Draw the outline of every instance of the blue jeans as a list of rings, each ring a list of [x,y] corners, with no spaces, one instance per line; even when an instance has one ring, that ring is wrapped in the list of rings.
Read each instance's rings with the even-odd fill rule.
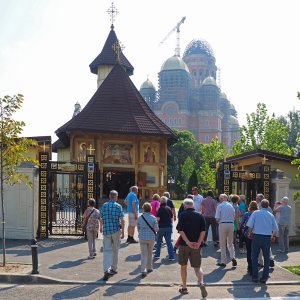
[[[169,259],[173,259],[174,258],[174,254],[173,247],[171,241],[172,231],[172,227],[168,227],[164,228],[159,228],[159,230],[157,234],[157,239],[155,256],[158,257],[160,256],[162,240],[164,236],[167,246],[169,257]]]
[[[264,261],[263,275],[262,278],[266,280],[268,279],[269,275],[270,257],[271,237],[270,235],[262,235],[254,234],[252,242],[252,251],[251,255],[252,263],[252,269],[253,277],[258,278],[258,260],[259,254],[261,249],[262,250]]]

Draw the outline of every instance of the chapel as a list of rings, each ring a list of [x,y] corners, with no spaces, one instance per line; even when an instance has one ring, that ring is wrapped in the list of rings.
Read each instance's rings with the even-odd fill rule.
[[[150,199],[155,192],[160,194],[167,189],[167,156],[168,146],[176,141],[177,137],[169,127],[159,117],[155,115],[129,77],[135,72],[133,67],[125,55],[117,37],[113,22],[115,9],[111,9],[111,28],[102,50],[90,64],[90,71],[97,76],[97,90],[82,110],[77,107],[71,119],[61,126],[55,132],[58,138],[53,145],[53,152],[57,153],[58,161],[81,162],[86,162],[87,157],[93,155],[96,163],[97,173],[97,194],[101,200],[107,198],[110,190],[114,189],[119,192],[119,198],[125,198],[131,185],[139,185],[139,199]]]

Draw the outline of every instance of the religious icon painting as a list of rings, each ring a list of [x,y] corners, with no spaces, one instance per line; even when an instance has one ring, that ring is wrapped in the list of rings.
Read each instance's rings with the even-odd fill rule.
[[[86,142],[80,142],[79,144],[78,155],[79,153],[78,157],[78,161],[81,162],[85,162],[86,160],[87,150],[87,146]]]
[[[141,158],[142,156],[142,161],[146,163],[154,163],[158,162],[159,145],[156,143],[150,143],[152,144],[146,143],[142,143],[142,153]]]
[[[108,143],[104,145],[104,153],[103,162],[109,164],[132,164],[132,150],[133,146],[132,144]]]

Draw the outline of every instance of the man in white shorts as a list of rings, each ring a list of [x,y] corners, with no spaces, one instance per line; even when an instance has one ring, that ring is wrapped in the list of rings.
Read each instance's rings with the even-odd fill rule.
[[[133,186],[129,189],[131,190],[127,196],[125,200],[127,206],[128,216],[128,237],[126,242],[129,243],[137,243],[137,242],[134,238],[135,227],[137,226],[137,221],[139,210],[139,201],[137,197],[138,192],[138,188],[137,186]]]

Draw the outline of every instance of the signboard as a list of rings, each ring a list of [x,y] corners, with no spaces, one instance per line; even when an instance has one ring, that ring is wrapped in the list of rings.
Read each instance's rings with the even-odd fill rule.
[[[224,170],[224,179],[230,179],[230,170]]]

